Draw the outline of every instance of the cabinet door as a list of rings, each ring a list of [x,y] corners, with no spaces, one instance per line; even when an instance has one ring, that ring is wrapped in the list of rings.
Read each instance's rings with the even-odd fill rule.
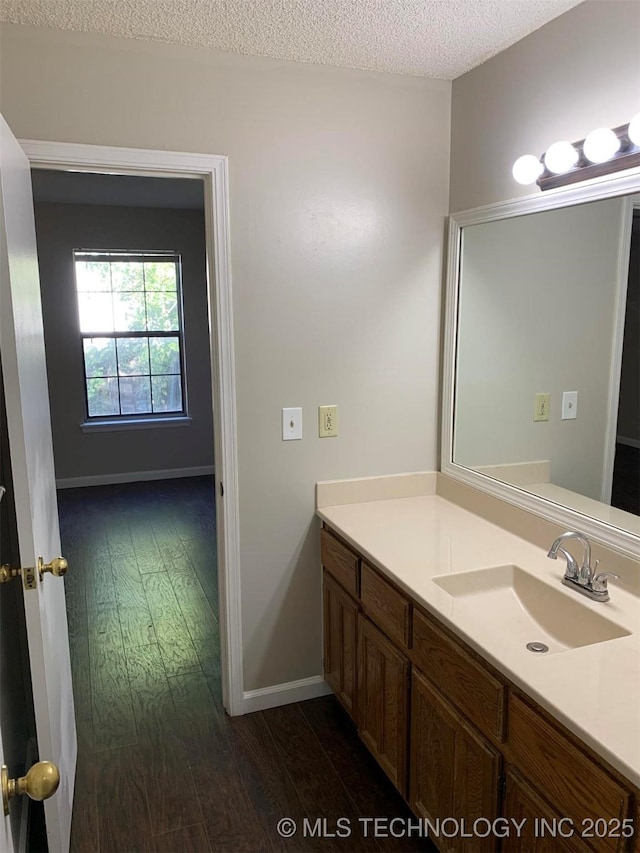
[[[577,837],[571,837],[572,825],[568,820],[564,819],[548,805],[524,778],[514,768],[508,768],[506,775],[506,786],[503,812],[510,825],[509,837],[503,840],[500,850],[506,853],[576,853],[589,850],[586,844]]]
[[[359,606],[333,579],[325,570],[323,577],[324,593],[324,673],[325,679],[351,717],[355,719],[356,666],[357,618]]]
[[[402,795],[406,796],[408,739],[408,729],[409,661],[361,612],[358,616],[358,659],[357,722],[361,738]]]
[[[464,824],[468,832],[476,819],[483,818],[492,821],[499,815],[499,784],[501,769],[501,754],[456,711],[415,668],[412,675],[410,804],[415,814],[434,823],[451,817]],[[467,837],[461,832],[457,837],[433,839],[441,850],[462,853],[469,851],[496,851],[498,842],[497,838]]]

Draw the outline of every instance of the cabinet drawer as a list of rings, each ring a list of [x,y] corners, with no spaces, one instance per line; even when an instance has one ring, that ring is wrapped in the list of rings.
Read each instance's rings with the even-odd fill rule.
[[[336,578],[343,588],[353,596],[358,598],[358,591],[359,557],[327,530],[324,527],[321,531],[321,562],[325,569]]]
[[[458,644],[434,626],[430,620],[417,610],[413,612],[413,650],[412,659],[415,665],[482,733],[498,742],[503,742],[506,699],[506,687],[481,666]]]
[[[597,850],[617,850],[625,848],[625,839],[612,837],[584,838],[584,832],[589,829],[590,821],[600,818],[606,821],[627,818],[629,808],[629,793],[616,782],[613,778],[560,731],[516,695],[512,695],[509,710],[508,750],[510,759],[545,797],[561,815],[572,820],[577,832]]]
[[[403,648],[409,648],[411,639],[411,604],[408,598],[398,591],[375,570],[363,561],[361,572],[361,601],[363,608],[367,614],[388,637]]]

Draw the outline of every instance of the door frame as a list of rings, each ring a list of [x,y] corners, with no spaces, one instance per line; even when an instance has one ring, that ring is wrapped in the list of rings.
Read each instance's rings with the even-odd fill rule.
[[[611,353],[608,400],[607,405],[608,417],[605,437],[601,495],[600,500],[607,505],[611,504],[617,437],[617,427],[626,309],[633,216],[635,204],[633,195],[622,199],[622,220],[618,251],[617,276],[614,285],[616,289],[613,326],[613,337]]]
[[[214,458],[215,472],[218,577],[220,618],[222,696],[225,709],[232,716],[243,714],[243,684],[237,435],[232,289],[230,258],[230,219],[228,173],[228,157],[219,155],[166,151],[20,139],[20,143],[33,168],[41,168],[175,178],[204,178],[205,213],[210,349],[213,389]]]

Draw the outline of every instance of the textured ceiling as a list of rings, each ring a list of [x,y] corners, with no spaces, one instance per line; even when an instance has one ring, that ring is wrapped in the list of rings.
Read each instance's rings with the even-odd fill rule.
[[[452,79],[478,65],[577,4],[581,0],[0,0],[0,19],[8,22],[175,43],[235,53],[445,79]]]

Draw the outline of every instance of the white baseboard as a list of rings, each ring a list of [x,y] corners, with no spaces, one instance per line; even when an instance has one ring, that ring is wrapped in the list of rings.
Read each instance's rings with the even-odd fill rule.
[[[245,691],[243,695],[243,706],[242,713],[248,713],[267,709],[323,696],[332,692],[322,676],[318,675],[304,679],[250,691]]]
[[[628,446],[635,448],[640,448],[640,440],[623,436],[617,435],[616,438],[616,442],[623,445]]]
[[[149,471],[128,472],[57,479],[55,486],[59,489],[126,483],[142,481],[147,481],[214,475],[214,465],[205,466]]]

